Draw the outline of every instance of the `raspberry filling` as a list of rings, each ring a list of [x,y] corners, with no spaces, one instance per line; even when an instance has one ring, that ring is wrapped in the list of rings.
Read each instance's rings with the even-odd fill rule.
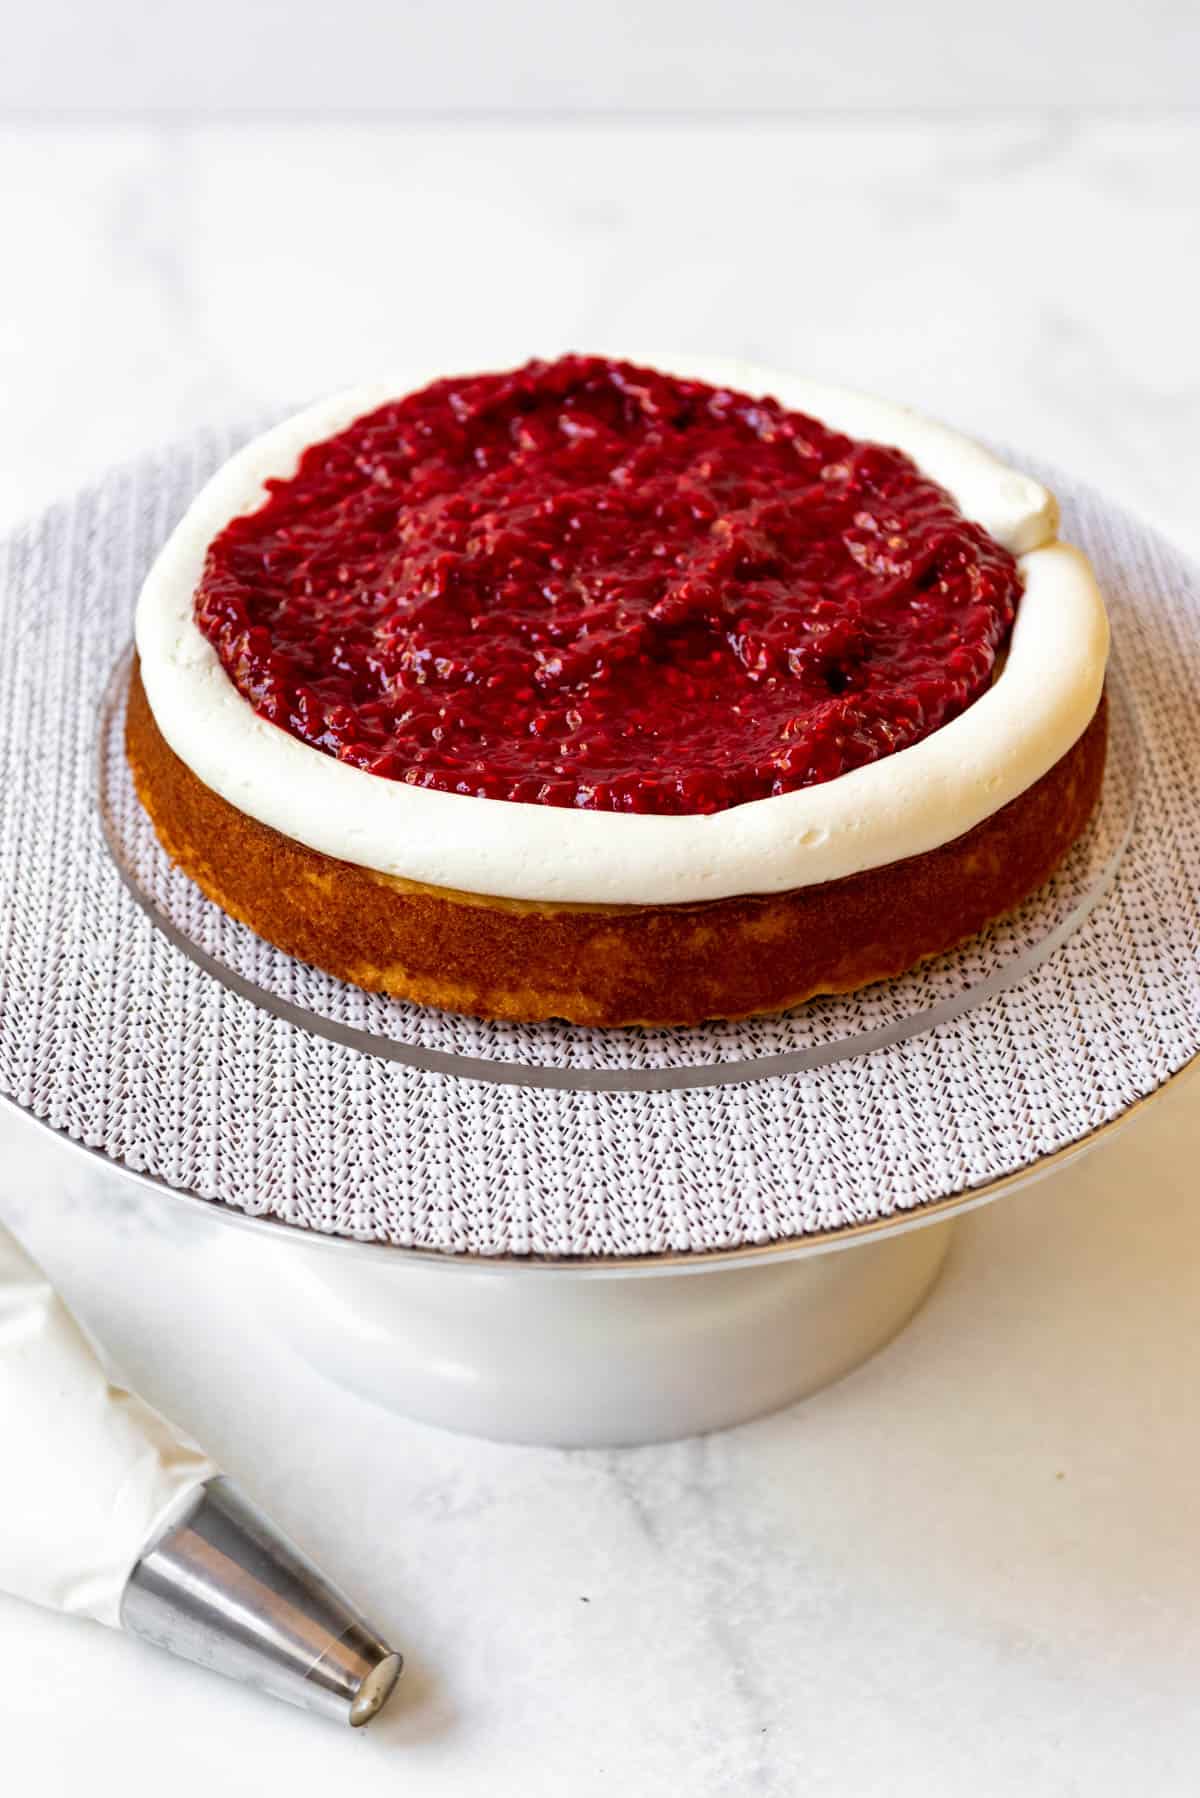
[[[599,358],[570,356],[504,373],[443,380],[375,411],[305,452],[293,477],[270,481],[264,504],[230,523],[212,543],[195,599],[196,618],[233,682],[257,712],[315,748],[386,779],[501,800],[662,814],[706,813],[825,781],[917,742],[959,714],[990,685],[1021,589],[1016,562],[899,451],[850,439],[776,402]]]

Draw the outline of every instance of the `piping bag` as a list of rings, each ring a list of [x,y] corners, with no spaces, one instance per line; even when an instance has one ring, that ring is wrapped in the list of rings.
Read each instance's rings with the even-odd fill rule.
[[[367,1722],[382,1707],[399,1677],[401,1659],[356,1610],[206,1456],[138,1397],[111,1384],[82,1331],[39,1269],[0,1226],[0,1526],[0,1588],[41,1606],[98,1621],[281,1699],[354,1727]]]

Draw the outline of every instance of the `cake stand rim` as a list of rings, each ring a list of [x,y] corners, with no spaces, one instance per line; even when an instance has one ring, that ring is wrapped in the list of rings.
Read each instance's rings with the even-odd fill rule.
[[[184,1202],[190,1215],[216,1216],[216,1220],[272,1238],[289,1240],[293,1246],[327,1249],[388,1260],[449,1272],[500,1275],[572,1274],[583,1278],[621,1278],[692,1274],[791,1260],[849,1249],[962,1216],[1048,1176],[1099,1147],[1168,1092],[1200,1074],[1199,1049],[1152,1090],[1132,1101],[1125,1109],[1076,1140],[996,1179],[887,1216],[831,1230],[724,1248],[667,1250],[632,1256],[481,1255],[477,1253],[400,1244],[386,1239],[355,1237],[303,1227],[267,1213],[256,1215],[220,1199],[210,1199],[188,1188],[174,1186],[151,1171],[129,1167],[99,1148],[70,1135],[8,1094],[0,1092],[0,1104],[20,1114],[60,1143],[162,1197]]]

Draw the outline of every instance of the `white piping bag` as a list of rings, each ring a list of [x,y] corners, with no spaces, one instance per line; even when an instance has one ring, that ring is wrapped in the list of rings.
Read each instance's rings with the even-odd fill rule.
[[[295,1704],[355,1726],[375,1716],[395,1685],[402,1662],[349,1602],[218,1470],[206,1455],[136,1396],[111,1384],[78,1325],[39,1269],[0,1226],[0,1434],[6,1519],[0,1531],[0,1588],[33,1603],[128,1631],[162,1648]]]

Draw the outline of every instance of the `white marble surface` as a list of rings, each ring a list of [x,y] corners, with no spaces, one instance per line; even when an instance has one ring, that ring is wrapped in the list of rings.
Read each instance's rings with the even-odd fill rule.
[[[830,1794],[830,1798],[1191,1794],[1199,1750],[1200,1577],[1191,1506],[1200,1475],[1194,1400],[1200,1291],[1200,1105],[1195,1088],[1170,1095],[1090,1160],[964,1223],[948,1275],[912,1329],[885,1354],[809,1404],[718,1438],[608,1455],[509,1449],[430,1433],[344,1396],[283,1354],[228,1286],[223,1230],[154,1202],[101,1203],[85,1163],[8,1121],[0,1170],[0,1211],[12,1219],[145,1392],[200,1436],[401,1642],[411,1657],[403,1700],[363,1738],[340,1734],[103,1633],[0,1600],[0,1733],[5,1788],[55,1794],[110,1784],[128,1794],[401,1789],[419,1794]],[[375,372],[410,351],[466,365],[574,343],[718,349],[861,381],[1072,466],[1200,550],[1199,122],[1167,118],[1077,121],[1050,115],[1016,122],[517,128],[11,127],[0,134],[0,518],[9,520],[156,438]]]
[[[396,1702],[363,1739],[281,1708],[94,1627],[0,1600],[0,1737],[13,1790],[72,1795],[100,1778],[136,1798],[354,1790],[369,1798],[399,1790],[430,1798],[777,1795],[781,1798],[1063,1798],[1191,1798],[1200,1743],[1194,1672],[1200,1655],[1200,1571],[1192,1509],[1200,1471],[1195,1413],[1200,1227],[1193,1172],[1200,1154],[1196,1085],[1170,1095],[1076,1168],[963,1221],[944,1281],[906,1334],[873,1361],[808,1403],[718,1437],[611,1453],[510,1448],[425,1430],[345,1395],[284,1353],[233,1295],[229,1229],[156,1198],[101,1205],[84,1162],[3,1119],[5,1212],[142,1389],[210,1447],[408,1652],[411,1664]]]
[[[310,397],[419,355],[437,365],[479,365],[562,347],[673,348],[741,355],[876,389],[1063,463],[1200,545],[1200,364],[1195,351],[1200,299],[1200,118],[1077,119],[1052,114],[1005,123],[946,122],[488,127],[12,127],[0,131],[0,393],[0,525],[109,464],[202,421]]]

